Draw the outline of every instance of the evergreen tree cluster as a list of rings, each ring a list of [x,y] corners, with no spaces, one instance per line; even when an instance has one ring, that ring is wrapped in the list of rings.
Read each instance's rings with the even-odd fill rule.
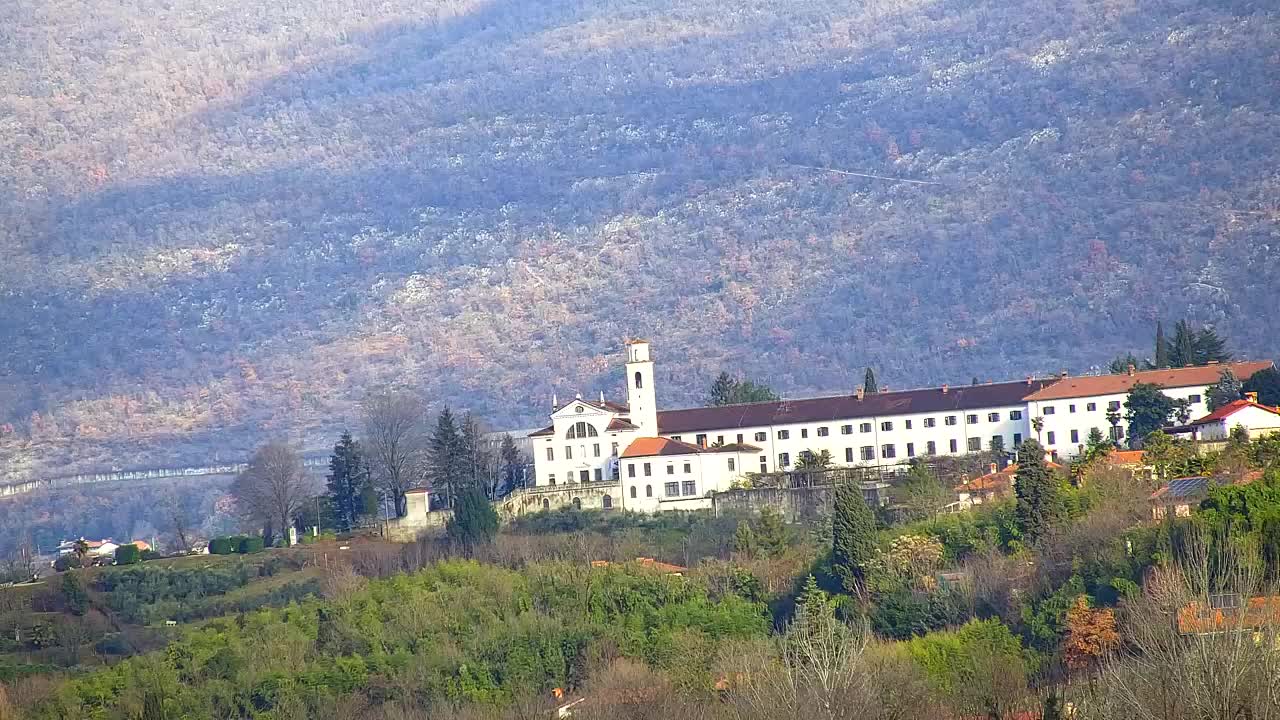
[[[747,403],[776,401],[780,399],[778,395],[765,385],[756,383],[751,380],[740,380],[723,371],[717,376],[708,393],[707,404],[714,406],[720,406]]]
[[[1162,322],[1157,322],[1154,345],[1154,359],[1140,359],[1130,352],[1117,357],[1110,363],[1109,370],[1116,375],[1126,373],[1130,367],[1140,370],[1190,367],[1216,362],[1227,362],[1233,357],[1226,347],[1226,341],[1210,327],[1194,328],[1188,320],[1182,319],[1175,324],[1173,339],[1166,338]]]

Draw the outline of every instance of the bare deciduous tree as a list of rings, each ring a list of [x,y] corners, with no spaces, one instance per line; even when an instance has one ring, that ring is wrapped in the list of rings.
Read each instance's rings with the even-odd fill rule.
[[[247,517],[264,525],[279,529],[287,540],[289,527],[295,514],[309,494],[309,483],[300,456],[291,446],[282,442],[271,442],[257,450],[246,468],[236,479],[232,487],[232,494],[241,510]]]
[[[172,490],[163,500],[166,510],[166,518],[182,552],[191,551],[193,539],[191,535],[193,520],[187,506],[178,492]]]
[[[382,492],[393,500],[397,517],[403,516],[407,510],[404,493],[422,478],[425,460],[426,438],[424,423],[425,413],[421,402],[408,394],[384,393],[368,396],[363,405],[365,437],[363,443],[375,483]]]
[[[1210,543],[1192,529],[1173,563],[1152,573],[1141,596],[1129,599],[1122,607],[1122,633],[1127,641],[1125,650],[1104,667],[1096,690],[1081,703],[1081,719],[1128,717],[1144,720],[1274,720],[1280,717],[1280,604],[1273,589],[1262,582],[1257,552],[1224,538]]]

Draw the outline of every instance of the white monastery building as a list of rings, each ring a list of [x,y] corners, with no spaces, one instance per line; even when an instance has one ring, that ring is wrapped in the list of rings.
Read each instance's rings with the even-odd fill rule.
[[[1026,397],[1027,410],[1032,418],[1042,418],[1043,424],[1039,439],[1048,451],[1061,457],[1072,457],[1078,454],[1092,429],[1097,428],[1103,435],[1118,442],[1124,440],[1126,427],[1124,402],[1130,389],[1139,382],[1159,385],[1166,396],[1176,399],[1185,399],[1190,402],[1189,417],[1197,418],[1208,413],[1206,388],[1217,382],[1223,369],[1230,368],[1238,379],[1244,381],[1257,372],[1272,366],[1271,360],[1207,365],[1183,368],[1135,371],[1132,367],[1124,374],[1094,376],[1064,377]]]
[[[600,506],[645,512],[709,507],[711,493],[727,491],[747,474],[793,470],[806,453],[829,452],[835,466],[892,466],[919,457],[966,454],[1000,447],[1011,451],[1026,438],[1037,436],[1054,457],[1072,457],[1080,452],[1092,427],[1123,440],[1123,419],[1113,428],[1107,412],[1121,413],[1128,390],[1138,381],[1159,384],[1170,397],[1190,399],[1193,418],[1207,412],[1203,394],[1227,366],[1242,380],[1273,364],[1266,360],[1101,376],[1053,378],[865,394],[862,389],[848,395],[672,410],[658,410],[650,344],[640,339],[626,342],[626,404],[578,397],[561,405],[553,400],[552,425],[529,434],[535,465],[534,486],[588,485],[607,489]]]

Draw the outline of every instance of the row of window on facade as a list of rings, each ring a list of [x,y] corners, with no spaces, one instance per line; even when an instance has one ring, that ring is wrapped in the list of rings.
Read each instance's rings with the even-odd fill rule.
[[[564,460],[573,460],[573,446],[567,444],[564,448]],[[591,457],[597,458],[601,457],[601,445],[598,443],[593,443]],[[554,447],[546,447],[546,457],[547,461],[554,461]],[[611,449],[611,455],[617,456],[618,451],[618,442],[613,442]],[[585,446],[580,446],[582,449],[585,457]]]
[[[1112,441],[1118,442],[1124,439],[1125,433],[1123,425],[1117,424],[1110,428],[1108,435]],[[1069,431],[1070,443],[1076,445],[1081,444],[1081,431],[1077,429],[1073,429]],[[1055,431],[1048,431],[1045,435],[1046,445],[1055,445],[1057,442],[1057,435]],[[1101,430],[1095,426],[1090,432],[1094,430]]]
[[[892,432],[895,427],[895,420],[880,421],[879,427],[881,432]],[[862,422],[857,427],[857,433],[873,433],[874,424],[870,422]],[[944,426],[955,426],[959,424],[959,415],[949,415],[943,417]],[[776,431],[777,440],[787,440],[791,438],[791,429],[781,429]],[[827,426],[818,426],[815,430],[816,437],[828,437],[831,429]],[[987,422],[996,423],[1001,422],[1001,412],[992,412],[987,414]],[[853,423],[840,426],[841,435],[852,435],[855,431]],[[968,414],[965,419],[967,425],[979,424],[981,417],[977,414]],[[929,417],[922,420],[923,427],[932,428],[937,426],[937,418]],[[768,440],[767,432],[759,431],[754,434],[754,442],[764,442]],[[1019,410],[1009,411],[1009,420],[1021,420],[1024,413]],[[697,434],[695,440],[695,444],[706,446],[708,436],[704,434]],[[807,439],[809,435],[809,428],[799,428],[799,439]],[[903,429],[910,430],[914,428],[912,419],[902,420]],[[721,445],[725,444],[725,436],[721,435],[716,438],[716,444]],[[744,435],[739,433],[736,437],[736,443],[744,443]],[[683,437],[673,434],[672,439],[680,441]]]
[[[880,459],[894,459],[898,457],[896,443],[887,443],[880,446],[880,451],[878,459],[875,446],[861,446],[858,450],[857,460],[865,462]],[[972,437],[967,439],[965,447],[966,452],[978,452],[982,450],[982,438]],[[938,454],[937,442],[932,440],[925,443],[924,454],[932,456]],[[992,436],[990,448],[994,450],[1004,448],[1003,435]],[[905,457],[911,458],[917,456],[916,444],[908,441],[905,445]],[[953,454],[960,453],[960,443],[958,439],[950,439],[947,450]],[[787,467],[791,465],[790,453],[779,453],[779,467]],[[855,448],[846,446],[844,462],[849,463],[855,462]],[[1022,440],[1022,435],[1016,432],[1013,436],[1015,448]],[[762,472],[766,472],[767,456],[760,456]],[[811,451],[803,451],[799,454],[801,459]]]
[[[1117,400],[1107,402],[1107,411],[1119,411],[1121,408],[1121,402]],[[1055,406],[1042,406],[1040,410],[1042,415],[1054,415],[1056,412]],[[1195,404],[1201,402],[1202,396],[1198,394],[1192,394],[1187,397],[1188,402]],[[1097,403],[1090,402],[1086,404],[1086,412],[1097,412]],[[1068,413],[1077,413],[1077,404],[1068,404]]]

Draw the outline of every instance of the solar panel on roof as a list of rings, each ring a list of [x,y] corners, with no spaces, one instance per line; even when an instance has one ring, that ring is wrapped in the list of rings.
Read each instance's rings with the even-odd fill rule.
[[[1188,497],[1203,494],[1207,491],[1208,485],[1207,479],[1203,477],[1193,477],[1191,478],[1183,478],[1170,481],[1168,491],[1165,497]]]

